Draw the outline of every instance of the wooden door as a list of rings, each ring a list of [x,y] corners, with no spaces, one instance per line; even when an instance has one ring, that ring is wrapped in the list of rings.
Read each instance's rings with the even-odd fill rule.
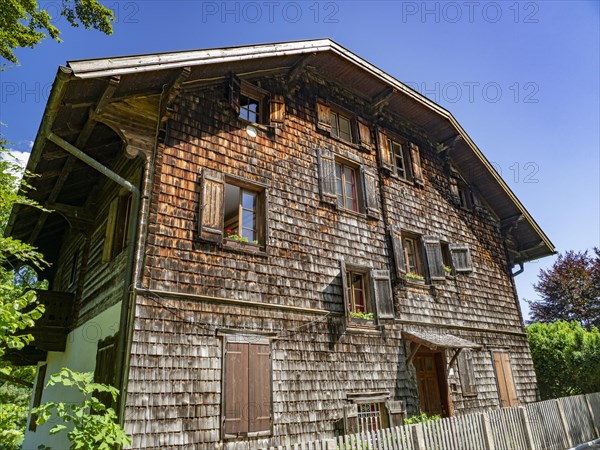
[[[435,354],[424,354],[422,355],[416,354],[414,361],[418,386],[421,411],[430,415],[434,414],[441,415],[445,415],[440,390],[438,369]]]
[[[518,405],[518,400],[514,383],[509,357],[508,353],[498,352],[492,352],[497,381],[501,408],[502,407],[509,407]]]

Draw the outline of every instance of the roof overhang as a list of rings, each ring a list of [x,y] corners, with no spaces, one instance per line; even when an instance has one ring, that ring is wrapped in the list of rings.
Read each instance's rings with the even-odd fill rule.
[[[511,261],[517,264],[555,253],[553,245],[472,140],[448,111],[366,61],[329,39],[314,40],[167,53],[71,61],[57,74],[28,165],[28,170],[41,175],[46,184],[34,180],[36,200],[45,205],[55,180],[51,175],[60,172],[59,159],[52,159],[58,150],[47,138],[51,132],[75,144],[89,123],[95,107],[106,102],[106,92],[110,89],[110,102],[125,104],[135,98],[157,103],[165,88],[180,83],[182,88],[211,80],[220,80],[232,72],[242,76],[273,73],[291,73],[295,68],[307,66],[316,70],[320,76],[334,80],[369,102],[386,96],[386,110],[419,128],[430,140],[441,144],[452,142],[451,160],[468,181],[475,186],[500,220],[503,229],[509,230],[513,243]],[[60,226],[52,233],[30,231],[26,222],[14,216],[21,211],[18,207],[13,212],[6,232],[39,246],[42,240],[56,239]],[[99,129],[100,138],[105,139],[107,149],[95,148],[95,158],[113,157],[119,142],[110,139],[107,130]],[[80,176],[74,178],[79,184],[74,192],[84,192],[87,172],[80,168]],[[63,192],[73,187],[63,174],[61,193],[53,195],[70,200]],[[82,203],[82,199],[72,198],[73,202]]]
[[[451,334],[437,332],[419,331],[406,331],[402,331],[402,337],[407,340],[428,348],[432,350],[455,349],[481,349],[483,346]]]

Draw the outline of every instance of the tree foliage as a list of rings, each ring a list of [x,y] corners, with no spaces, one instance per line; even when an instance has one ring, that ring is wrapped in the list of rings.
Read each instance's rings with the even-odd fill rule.
[[[0,57],[16,64],[18,61],[13,51],[18,48],[27,47],[32,48],[48,35],[53,39],[60,42],[60,30],[52,24],[53,18],[48,11],[40,8],[36,0],[0,0]],[[112,27],[111,22],[115,20],[113,12],[102,5],[96,0],[62,0],[56,4],[60,4],[60,16],[64,17],[72,27],[77,27],[82,24],[86,29],[96,29],[106,34],[112,34]]]
[[[548,399],[580,394],[600,392],[600,331],[594,327],[589,330],[584,329],[577,321],[557,321],[553,323],[535,323],[527,327],[528,338],[537,377],[538,385],[542,399]]]
[[[50,429],[50,434],[56,434],[64,430],[72,444],[71,450],[79,449],[84,450],[113,450],[116,446],[131,445],[131,441],[118,423],[114,409],[108,407],[93,394],[97,393],[108,392],[116,402],[118,392],[116,388],[103,384],[93,383],[93,373],[79,373],[63,367],[60,372],[51,376],[47,386],[53,386],[57,384],[61,384],[66,387],[74,387],[85,397],[82,403],[72,404],[48,402],[33,410],[38,416],[37,424],[41,425],[48,421],[54,412],[61,422]]]
[[[542,298],[538,301],[529,301],[532,322],[553,322],[557,320],[577,320],[584,328],[600,327],[600,248],[594,248],[594,256],[589,256],[587,251],[578,253],[571,251],[559,255],[557,260],[549,270],[540,270],[539,281],[533,286]]]

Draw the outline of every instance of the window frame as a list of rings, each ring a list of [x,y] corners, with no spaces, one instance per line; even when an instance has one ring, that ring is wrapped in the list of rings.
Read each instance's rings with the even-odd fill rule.
[[[106,225],[105,238],[102,255],[102,262],[107,263],[114,260],[127,249],[130,230],[133,199],[133,195],[131,191],[122,189],[117,196],[112,199],[110,203]]]
[[[227,185],[234,186],[239,189],[238,208],[237,219],[238,223],[237,236],[243,237],[243,196],[244,192],[250,192],[256,195],[256,202],[254,212],[255,227],[254,230],[256,243],[252,241],[244,242],[244,245],[257,246],[264,249],[266,246],[268,222],[267,186],[268,185],[225,174],[224,181],[225,188],[223,194],[223,243],[225,246],[230,245],[236,245],[239,240],[230,238],[226,235],[228,227],[225,215],[226,214],[225,207],[227,199]]]
[[[270,121],[269,118],[270,113],[268,105],[269,105],[270,93],[267,91],[255,85],[241,79],[238,99],[239,111],[237,115],[239,119],[246,123],[259,125],[268,126]],[[248,117],[244,117],[242,114],[244,110],[251,114],[250,110],[242,105],[242,99],[244,98],[252,100],[257,104],[258,111],[254,113],[256,116],[257,121],[253,121]]]
[[[422,276],[425,280],[426,275],[422,252],[423,246],[421,239],[421,237],[414,234],[404,232],[406,233],[402,233],[402,241],[405,270],[406,274],[413,273]],[[413,244],[414,266],[411,265],[408,249],[407,242],[412,242]],[[413,281],[413,280],[407,277],[408,281]],[[410,270],[412,266],[415,270]]]
[[[360,312],[365,313],[372,313],[376,315],[375,309],[372,300],[370,290],[371,281],[368,270],[364,269],[359,269],[351,266],[346,269],[346,281],[348,300],[349,313],[356,313]],[[362,291],[364,299],[363,311],[358,311],[356,303],[354,284],[351,282],[353,276],[360,277],[362,284]]]
[[[335,138],[347,143],[356,144],[357,142],[357,134],[356,130],[355,121],[356,120],[354,115],[338,107],[333,106],[330,110],[330,118],[331,128],[330,135]],[[342,118],[348,122],[348,131],[349,139],[348,139],[341,135],[341,131],[340,118]]]
[[[412,160],[411,160],[409,143],[405,140],[399,139],[386,133],[385,137],[389,151],[392,157],[393,163],[393,173],[396,177],[409,182],[413,180],[412,165]],[[393,147],[396,145],[400,150],[402,156],[401,158],[403,166],[403,174],[399,174],[398,154]]]
[[[361,175],[360,166],[347,160],[336,157],[334,163],[335,188],[336,196],[336,207],[342,209],[361,214],[365,213],[363,188],[363,181]],[[353,175],[354,181],[352,188],[354,192],[354,208],[348,208],[347,205],[348,198],[346,190],[346,186],[348,182],[346,179],[347,175],[347,170]],[[338,177],[338,165],[340,168],[341,177]],[[339,190],[338,179],[341,184],[341,193]],[[340,203],[340,196],[341,198],[342,205]]]
[[[221,421],[220,432],[222,440],[227,440],[238,439],[242,437],[250,438],[257,437],[264,437],[273,435],[273,372],[272,341],[268,336],[257,334],[242,334],[221,332],[222,342],[221,401]],[[268,380],[263,380],[268,383],[269,397],[269,409],[270,419],[268,429],[233,433],[226,431],[227,407],[227,397],[228,389],[227,376],[228,364],[227,353],[229,344],[235,344],[247,346],[248,370],[244,373],[247,377],[248,388],[246,394],[245,404],[250,405],[251,370],[249,370],[250,360],[250,345],[268,346],[269,350],[269,373]],[[247,428],[249,428],[250,424],[250,419],[247,408],[246,413]],[[240,403],[244,404],[244,399],[240,399]],[[238,383],[243,381],[237,378]]]

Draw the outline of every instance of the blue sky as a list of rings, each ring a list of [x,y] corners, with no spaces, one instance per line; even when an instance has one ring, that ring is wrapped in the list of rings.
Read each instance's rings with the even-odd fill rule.
[[[35,137],[57,67],[68,60],[328,37],[450,110],[554,243],[558,251],[590,249],[600,245],[600,34],[600,2],[570,1],[508,2],[334,1],[268,1],[244,2],[151,0],[102,2],[117,13],[113,36],[68,27],[66,21],[58,16],[53,23],[62,30],[62,44],[47,40],[35,48],[16,51],[21,65],[0,73],[0,121],[7,125],[1,131],[16,150],[26,153]],[[516,278],[520,298],[536,299],[532,286],[540,270],[552,265],[554,257],[526,264],[525,272]],[[40,2],[52,13],[57,11],[58,1]]]

